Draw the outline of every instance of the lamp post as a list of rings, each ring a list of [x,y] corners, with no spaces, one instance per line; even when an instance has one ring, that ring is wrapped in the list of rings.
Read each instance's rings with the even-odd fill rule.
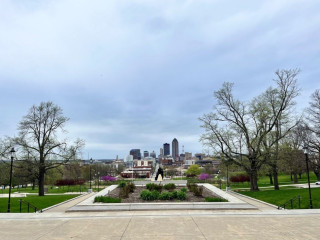
[[[228,191],[230,189],[229,184],[229,163],[227,163],[227,182],[226,191]]]
[[[314,208],[313,207],[312,202],[311,192],[310,183],[309,170],[308,161],[309,163],[308,152],[308,148],[306,145],[304,148],[303,146],[304,153],[306,157],[306,165],[307,171],[308,185],[309,193],[310,209]]]
[[[99,188],[99,184],[100,176],[100,172],[96,173],[98,174],[98,193],[100,189]]]
[[[89,178],[90,190],[89,188],[88,192],[92,192],[92,187],[91,183],[92,179],[91,170],[91,164],[93,163],[93,159],[91,157],[89,167]]]
[[[10,213],[11,194],[12,178],[12,174],[13,162],[15,151],[13,147],[10,152],[11,156],[10,174],[9,193],[8,204],[8,208],[7,212]]]

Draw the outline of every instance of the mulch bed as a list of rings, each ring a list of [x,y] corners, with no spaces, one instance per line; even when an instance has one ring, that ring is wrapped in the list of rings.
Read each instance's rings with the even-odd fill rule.
[[[122,199],[122,203],[141,203],[160,202],[205,202],[205,197],[220,197],[207,190],[204,186],[202,197],[198,197],[193,195],[193,193],[188,190],[187,191],[187,199],[185,200],[176,200],[178,199],[170,200],[164,200],[146,201],[141,199],[140,196],[141,191],[147,189],[144,187],[136,187],[135,191],[134,192],[129,194],[129,198],[124,198]],[[119,187],[108,193],[108,197],[119,198],[119,193],[120,191]],[[183,187],[178,187],[174,190],[181,191],[179,190]],[[168,190],[164,190],[162,192],[166,191]]]

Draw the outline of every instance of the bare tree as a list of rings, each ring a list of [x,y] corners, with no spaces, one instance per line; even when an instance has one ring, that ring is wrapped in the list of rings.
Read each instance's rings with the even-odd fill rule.
[[[277,79],[275,81],[277,86],[274,88],[270,88],[261,95],[255,98],[248,104],[234,98],[232,91],[233,83],[224,83],[221,89],[214,92],[214,96],[217,102],[212,113],[206,114],[201,117],[202,125],[206,132],[202,135],[201,140],[204,144],[212,147],[215,151],[224,155],[226,159],[232,160],[234,164],[243,167],[250,177],[251,189],[253,191],[259,190],[257,182],[258,180],[258,171],[267,160],[266,153],[263,144],[272,132],[284,112],[293,104],[293,100],[297,95],[299,91],[296,85],[296,77],[300,70],[295,69],[293,70],[282,70],[276,72]],[[279,136],[267,145],[272,146],[279,140]]]
[[[312,167],[313,167],[314,172],[319,180],[320,180],[320,91],[318,88],[311,96],[311,100],[309,104],[309,106],[307,110],[308,115],[306,123],[306,133],[307,131],[306,143],[308,146],[311,152],[311,156],[310,158]]]
[[[50,169],[55,168],[70,161],[75,159],[80,150],[85,143],[81,140],[77,140],[74,144],[68,147],[67,140],[59,140],[59,134],[65,134],[64,125],[69,119],[63,116],[62,109],[51,102],[43,102],[38,106],[32,106],[28,113],[19,124],[19,136],[14,139],[16,145],[20,146],[20,150],[25,156],[28,155],[28,161],[37,166],[37,171],[36,175],[38,180],[39,190],[39,196],[44,196],[44,179],[46,171]]]

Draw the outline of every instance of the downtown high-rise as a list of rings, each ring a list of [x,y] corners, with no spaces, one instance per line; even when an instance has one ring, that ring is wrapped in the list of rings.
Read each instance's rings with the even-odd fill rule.
[[[179,144],[177,139],[175,137],[172,142],[172,156],[174,160],[175,162],[179,156]]]

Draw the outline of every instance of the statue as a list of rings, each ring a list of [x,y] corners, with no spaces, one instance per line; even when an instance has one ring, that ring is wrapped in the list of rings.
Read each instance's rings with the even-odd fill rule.
[[[163,169],[160,167],[159,166],[155,179],[157,181],[162,181],[163,179]]]

